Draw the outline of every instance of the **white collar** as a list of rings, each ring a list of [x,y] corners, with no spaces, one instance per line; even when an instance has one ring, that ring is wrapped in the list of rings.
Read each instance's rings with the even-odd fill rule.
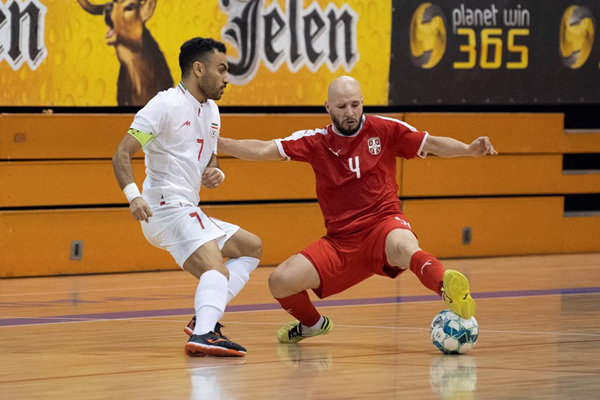
[[[196,106],[200,108],[204,107],[207,104],[208,100],[204,102],[199,102],[189,91],[184,85],[183,82],[180,82],[177,87],[186,97],[189,100]]]

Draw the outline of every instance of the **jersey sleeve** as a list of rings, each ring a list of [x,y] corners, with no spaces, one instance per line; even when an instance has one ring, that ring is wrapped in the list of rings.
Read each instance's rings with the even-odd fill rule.
[[[144,147],[163,131],[162,126],[163,126],[167,108],[162,99],[163,98],[162,93],[160,93],[153,98],[141,109],[137,112],[131,125],[128,133],[137,139],[142,145]]]
[[[427,154],[423,150],[424,145],[428,135],[428,133],[424,131],[420,131],[405,122],[397,121],[394,124],[392,129],[391,138],[396,156],[407,159],[418,157],[424,158]]]
[[[209,99],[210,106],[212,107],[214,116],[214,120],[211,124],[210,129],[216,139],[214,142],[213,154],[217,155],[218,146],[217,146],[221,128],[221,123],[219,110],[217,105],[214,101]]]
[[[312,150],[313,146],[313,139],[315,132],[311,130],[304,130],[302,131],[298,131],[287,137],[282,139],[276,139],[274,140],[281,156],[291,160],[308,162],[314,153]]]
[[[220,134],[220,127],[217,131],[216,136],[217,140],[214,141],[213,154],[216,155],[218,154],[218,138]]]

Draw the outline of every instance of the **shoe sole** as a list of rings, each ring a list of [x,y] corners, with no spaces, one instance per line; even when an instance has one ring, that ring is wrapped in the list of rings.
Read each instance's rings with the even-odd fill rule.
[[[226,357],[242,357],[246,355],[246,352],[239,351],[231,349],[226,349],[221,347],[215,346],[202,345],[197,343],[188,342],[185,346],[184,350],[187,355],[191,357],[205,357],[209,356]]]
[[[465,319],[469,319],[475,314],[476,306],[474,301],[470,295],[470,288],[468,279],[460,272],[452,270],[447,270],[444,274],[443,281],[445,297],[451,300],[451,302],[445,301],[451,311]]]
[[[190,337],[192,336],[193,332],[193,330],[187,326],[184,328],[184,332]]]

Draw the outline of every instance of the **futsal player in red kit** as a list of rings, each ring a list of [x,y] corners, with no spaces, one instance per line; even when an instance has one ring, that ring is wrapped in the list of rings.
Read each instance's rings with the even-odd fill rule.
[[[269,277],[269,286],[272,294],[285,310],[298,320],[281,327],[278,333],[278,341],[284,343],[296,343],[302,339],[330,332],[333,325],[330,319],[320,314],[309,299],[307,290],[311,288],[320,299],[343,291],[376,274],[394,278],[409,268],[426,287],[440,295],[450,309],[464,318],[469,318],[475,314],[475,304],[471,296],[467,278],[458,271],[446,270],[437,258],[421,249],[408,221],[401,211],[396,180],[396,157],[408,159],[426,156],[429,152],[443,157],[497,155],[488,137],[480,137],[468,144],[446,137],[432,136],[398,120],[377,116],[363,115],[363,98],[359,83],[351,77],[343,76],[333,80],[328,89],[328,98],[325,106],[333,122],[324,128],[299,131],[286,138],[271,141],[219,139],[219,151],[244,160],[292,160],[310,163],[315,173],[317,198],[325,220],[327,234],[276,267]]]

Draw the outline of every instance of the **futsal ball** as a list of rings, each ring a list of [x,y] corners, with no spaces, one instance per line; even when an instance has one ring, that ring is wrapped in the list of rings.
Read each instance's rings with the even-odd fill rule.
[[[580,68],[587,60],[590,54],[594,40],[594,21],[593,16],[589,9],[582,6],[572,5],[566,9],[563,15],[560,26],[560,53],[563,64],[567,67],[574,69]]]
[[[417,66],[426,69],[432,68],[439,63],[444,54],[446,46],[446,27],[445,18],[439,6],[429,3],[422,3],[415,11],[412,17],[410,25],[410,46],[412,62]]]
[[[464,319],[448,309],[446,309],[437,314],[434,318],[431,324],[431,339],[434,345],[441,351],[446,354],[464,354],[473,348],[478,337],[478,324],[474,316],[469,319]]]

